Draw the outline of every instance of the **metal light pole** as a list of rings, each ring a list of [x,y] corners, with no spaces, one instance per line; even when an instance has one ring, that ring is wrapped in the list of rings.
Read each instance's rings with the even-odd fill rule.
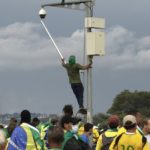
[[[93,15],[93,4],[95,0],[81,0],[75,1],[75,0],[73,1],[60,3],[44,4],[40,7],[44,8],[48,6],[56,7],[65,8],[73,9],[82,10],[82,8],[78,7],[79,8],[73,8],[70,6],[74,5],[79,6],[80,4],[84,4],[85,8],[86,9],[83,9],[85,12],[85,17],[92,17]],[[87,122],[91,122],[91,124],[93,120],[92,117],[93,113],[92,98],[92,70],[91,68],[87,70]],[[85,57],[83,57],[87,59],[87,64],[91,62],[93,57],[91,56],[87,56],[86,53],[86,39],[84,38],[84,53]],[[49,36],[51,40],[52,40],[58,52],[62,59],[62,57],[63,57],[59,51],[59,50],[55,44],[55,43],[51,37],[50,33]],[[85,28],[84,31],[85,32],[84,35],[85,36],[86,31],[87,32],[91,32],[91,28]],[[41,22],[45,29],[47,33],[49,33],[47,29],[43,23],[44,22]],[[86,61],[86,60],[84,60],[84,64]]]
[[[92,95],[92,68],[91,68],[87,70],[87,122],[88,122],[92,123],[93,121],[93,116],[92,118],[93,114],[93,110]],[[86,8],[86,16],[84,17],[92,17],[93,15],[93,4],[92,2],[88,2],[88,4]],[[93,58],[91,56],[87,56],[87,63],[91,63],[89,62],[92,61]],[[91,28],[86,28],[85,30],[85,34],[87,32],[91,32]],[[85,40],[85,45],[86,45],[86,38]],[[86,50],[86,46],[85,46],[85,50]]]

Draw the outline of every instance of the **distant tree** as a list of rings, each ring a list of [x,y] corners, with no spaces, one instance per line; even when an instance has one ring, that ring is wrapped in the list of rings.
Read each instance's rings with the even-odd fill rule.
[[[131,92],[128,90],[124,90],[124,91],[117,95],[114,100],[112,105],[107,112],[107,113],[112,114],[117,114],[122,115],[126,113],[127,112],[134,110],[141,112],[145,117],[149,117],[150,115],[150,92],[142,91],[137,91]]]
[[[107,124],[108,114],[100,113],[99,113],[93,116],[93,124],[95,125],[97,125],[101,128],[105,128],[103,127],[107,126]]]

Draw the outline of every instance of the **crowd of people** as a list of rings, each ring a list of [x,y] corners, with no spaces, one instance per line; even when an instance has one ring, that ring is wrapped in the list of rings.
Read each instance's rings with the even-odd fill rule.
[[[84,118],[78,117],[73,115],[73,109],[72,105],[65,105],[63,109],[63,116],[56,118],[52,118],[46,122],[42,122],[37,118],[31,118],[31,113],[27,110],[23,110],[20,114],[20,122],[15,118],[11,118],[9,123],[7,127],[1,127],[0,132],[0,150],[150,150],[150,119],[143,119],[140,113],[135,111],[129,112],[124,116],[122,120],[120,119],[118,115],[114,114],[109,116],[107,121],[108,123],[108,128],[104,130],[101,130],[96,126],[91,123],[86,122]]]

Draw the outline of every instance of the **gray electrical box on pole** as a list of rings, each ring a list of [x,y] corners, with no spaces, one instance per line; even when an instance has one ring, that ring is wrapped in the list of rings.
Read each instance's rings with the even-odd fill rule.
[[[97,29],[101,29],[102,30],[98,31],[97,30],[93,32],[87,32],[85,36],[86,36],[86,54],[88,55],[99,56],[103,56],[105,53],[105,35],[104,31],[102,31],[105,27],[105,20],[102,18],[88,17],[86,18],[85,19],[85,28]]]

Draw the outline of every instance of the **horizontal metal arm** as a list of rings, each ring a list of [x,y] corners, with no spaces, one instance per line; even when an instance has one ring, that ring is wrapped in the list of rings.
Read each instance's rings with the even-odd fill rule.
[[[53,7],[58,6],[71,5],[75,4],[79,4],[83,3],[92,2],[94,0],[84,0],[80,1],[68,2],[62,3],[58,3],[44,4],[40,6],[43,7],[43,8],[49,6],[55,6]]]

